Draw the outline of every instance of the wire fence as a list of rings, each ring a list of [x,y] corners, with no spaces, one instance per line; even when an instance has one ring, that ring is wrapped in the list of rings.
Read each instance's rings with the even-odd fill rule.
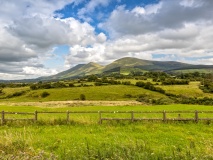
[[[133,122],[138,121],[161,121],[165,122],[172,121],[193,121],[197,123],[200,121],[212,121],[213,119],[213,111],[167,111],[163,110],[165,111],[65,111],[61,112],[57,111],[46,111],[24,112],[13,112],[1,111],[1,124],[3,125],[7,123],[9,121],[31,121],[35,122],[39,121],[41,117],[45,115],[45,119],[48,120],[51,116],[48,115],[53,115],[53,118],[59,118],[64,119],[67,123],[75,119],[75,115],[76,113],[77,117],[85,115],[89,115],[94,118],[95,117],[99,124],[102,124],[104,120],[105,121],[114,121],[112,120],[121,121],[129,121]],[[93,116],[90,115],[93,114]]]

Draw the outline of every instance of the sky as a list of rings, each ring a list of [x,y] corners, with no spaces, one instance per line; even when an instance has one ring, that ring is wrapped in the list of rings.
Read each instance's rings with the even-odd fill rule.
[[[119,58],[128,57],[132,57],[149,60],[166,61],[176,61],[193,64],[198,64],[213,65],[213,0],[35,0],[0,0],[0,79],[5,80],[9,80],[26,79],[52,75],[68,69],[78,64],[85,64],[91,62],[95,62],[104,65],[108,64]]]

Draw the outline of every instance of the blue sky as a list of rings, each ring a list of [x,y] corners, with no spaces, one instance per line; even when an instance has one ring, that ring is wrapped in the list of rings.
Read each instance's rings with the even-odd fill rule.
[[[80,63],[85,63],[94,62],[105,65],[117,59],[124,57],[133,57],[150,60],[169,61],[176,61],[194,64],[206,64],[213,65],[213,46],[212,42],[213,32],[213,1],[209,0],[104,0],[39,0],[35,1],[29,0],[10,0],[10,2],[4,0],[0,0],[1,4],[0,13],[0,79],[12,79],[35,78],[41,76],[48,76],[63,71]]]

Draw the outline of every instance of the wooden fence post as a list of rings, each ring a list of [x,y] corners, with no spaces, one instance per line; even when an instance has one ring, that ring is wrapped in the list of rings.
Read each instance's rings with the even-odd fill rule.
[[[195,122],[198,123],[199,119],[198,115],[198,111],[196,109],[195,114]]]
[[[2,111],[1,124],[4,125],[5,119],[5,115],[4,111]]]
[[[163,121],[166,122],[166,111],[164,109],[163,114]]]
[[[34,114],[35,114],[34,121],[36,122],[38,119],[38,114],[37,109]]]
[[[97,111],[99,112],[99,124],[102,124],[102,116],[101,111]]]
[[[69,123],[70,119],[70,113],[71,112],[67,111],[67,123]]]
[[[131,115],[131,122],[134,122],[134,112],[132,110]]]

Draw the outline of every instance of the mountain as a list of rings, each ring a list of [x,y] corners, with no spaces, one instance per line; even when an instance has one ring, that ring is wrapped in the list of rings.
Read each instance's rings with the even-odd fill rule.
[[[126,58],[122,58],[115,61],[105,67],[104,70],[105,71],[111,70],[111,69],[120,67],[121,69],[124,68],[137,68],[148,71],[163,71],[176,69],[193,66],[193,65],[183,63],[179,62],[171,61],[154,61],[138,59],[137,58],[125,57]]]
[[[198,71],[199,70],[204,71],[213,72],[213,65],[195,65],[189,64],[173,61],[154,61],[138,59],[138,58],[125,57],[117,60],[105,66],[102,66],[96,63],[91,62],[87,64],[80,64],[70,69],[49,77],[41,77],[40,80],[49,80],[60,79],[73,78],[80,77],[88,75],[105,73],[114,72],[119,72],[122,70],[124,70],[128,72],[133,70],[150,71],[155,71],[174,72],[178,72],[194,70]]]
[[[59,79],[63,79],[70,78],[80,77],[93,74],[98,74],[102,73],[102,68],[104,67],[96,63],[92,62],[91,62],[87,64],[79,64],[74,67],[67,70],[59,73],[55,75],[46,77],[41,77],[38,79],[43,80],[48,80],[53,79],[51,80],[57,79],[55,80]]]

